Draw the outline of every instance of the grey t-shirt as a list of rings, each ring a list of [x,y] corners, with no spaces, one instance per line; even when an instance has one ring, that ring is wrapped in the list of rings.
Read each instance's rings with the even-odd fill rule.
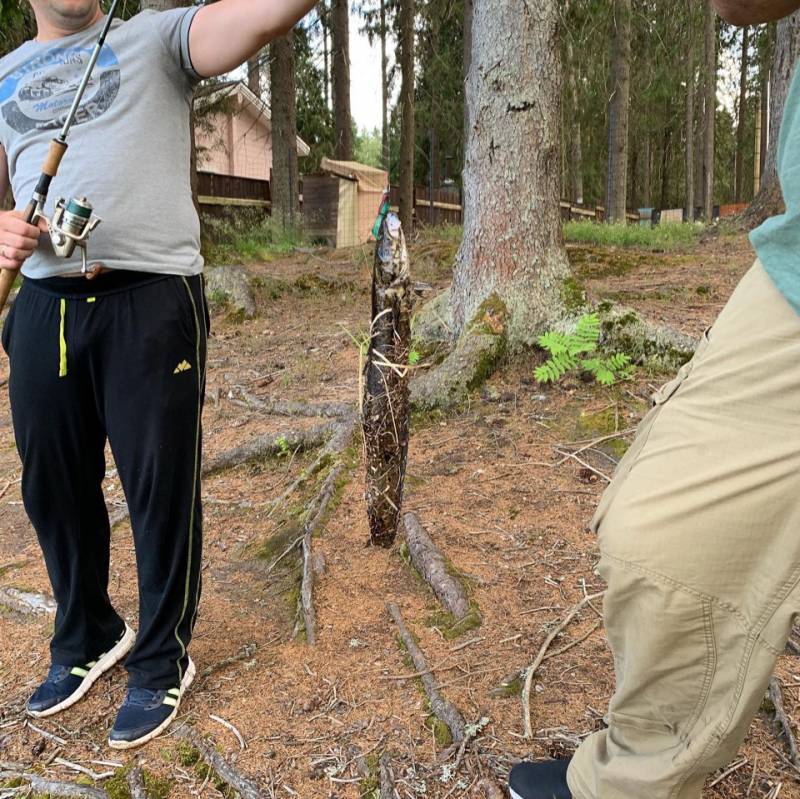
[[[86,196],[103,221],[89,239],[89,263],[101,262],[110,268],[190,276],[202,272],[199,222],[190,193],[190,109],[193,90],[199,78],[191,65],[188,41],[190,25],[197,8],[161,12],[145,11],[125,22],[114,20],[68,139],[69,147],[50,189],[46,212],[50,217],[58,197]],[[102,21],[82,32],[47,43],[27,42],[0,60],[0,144],[6,150],[15,205],[21,210],[29,203],[51,140],[58,135],[102,27]],[[23,275],[37,279],[78,271],[81,261],[78,249],[70,260],[56,257],[48,237],[43,236],[38,251],[23,265]]]

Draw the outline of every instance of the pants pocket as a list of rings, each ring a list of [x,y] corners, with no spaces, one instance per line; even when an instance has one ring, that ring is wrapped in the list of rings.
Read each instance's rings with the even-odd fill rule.
[[[590,530],[596,534],[610,506],[628,475],[646,446],[650,434],[662,409],[685,383],[698,363],[707,352],[711,342],[710,333],[712,328],[708,328],[704,333],[692,358],[678,370],[676,376],[664,384],[651,395],[651,409],[643,418],[638,427],[634,441],[618,464],[612,481],[604,492],[589,526]]]

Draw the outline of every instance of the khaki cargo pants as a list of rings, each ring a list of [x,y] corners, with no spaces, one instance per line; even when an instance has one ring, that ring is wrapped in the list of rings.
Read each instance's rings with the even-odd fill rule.
[[[690,363],[654,396],[655,403],[602,499],[593,522],[602,553],[600,572],[609,584],[604,608],[607,633],[614,656],[617,687],[609,708],[609,728],[588,738],[577,752],[567,776],[574,799],[699,799],[706,776],[733,758],[766,691],[778,655],[785,649],[794,614],[800,611],[800,318],[777,290],[758,261],[742,281]]]

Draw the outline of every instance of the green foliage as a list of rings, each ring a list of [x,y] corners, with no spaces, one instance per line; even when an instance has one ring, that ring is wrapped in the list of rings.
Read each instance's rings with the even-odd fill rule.
[[[600,333],[600,321],[597,314],[586,314],[580,318],[573,333],[547,332],[538,338],[539,345],[549,353],[551,357],[535,370],[535,377],[538,383],[556,382],[567,374],[579,368],[592,374],[597,382],[603,385],[612,385],[616,380],[630,376],[632,369],[630,357],[621,353],[616,353],[606,357],[581,358],[581,355],[595,353],[598,349]]]
[[[210,266],[242,261],[269,260],[272,256],[289,252],[306,243],[302,231],[298,228],[285,228],[277,221],[266,215],[258,209],[236,209],[223,217],[208,215],[202,217],[203,253]]]
[[[356,133],[354,140],[354,158],[358,162],[379,168],[383,168],[382,159],[382,141],[380,132],[377,128],[370,132],[366,128]]]
[[[691,223],[685,224],[681,223],[663,224],[654,227],[620,223],[614,224],[601,224],[591,221],[571,221],[564,224],[564,235],[567,242],[580,243],[587,243],[606,246],[644,248],[654,250],[671,250],[696,244],[703,231],[703,225]]]

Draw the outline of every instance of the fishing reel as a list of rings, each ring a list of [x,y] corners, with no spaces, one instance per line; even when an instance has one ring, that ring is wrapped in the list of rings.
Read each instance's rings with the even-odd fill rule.
[[[85,274],[88,270],[87,248],[89,236],[102,220],[93,213],[93,207],[86,197],[65,199],[61,198],[57,201],[52,219],[48,218],[41,207],[38,208],[34,218],[34,223],[38,218],[44,219],[47,223],[52,245],[57,256],[65,258],[71,258],[76,248],[80,249],[82,261],[81,271]]]

